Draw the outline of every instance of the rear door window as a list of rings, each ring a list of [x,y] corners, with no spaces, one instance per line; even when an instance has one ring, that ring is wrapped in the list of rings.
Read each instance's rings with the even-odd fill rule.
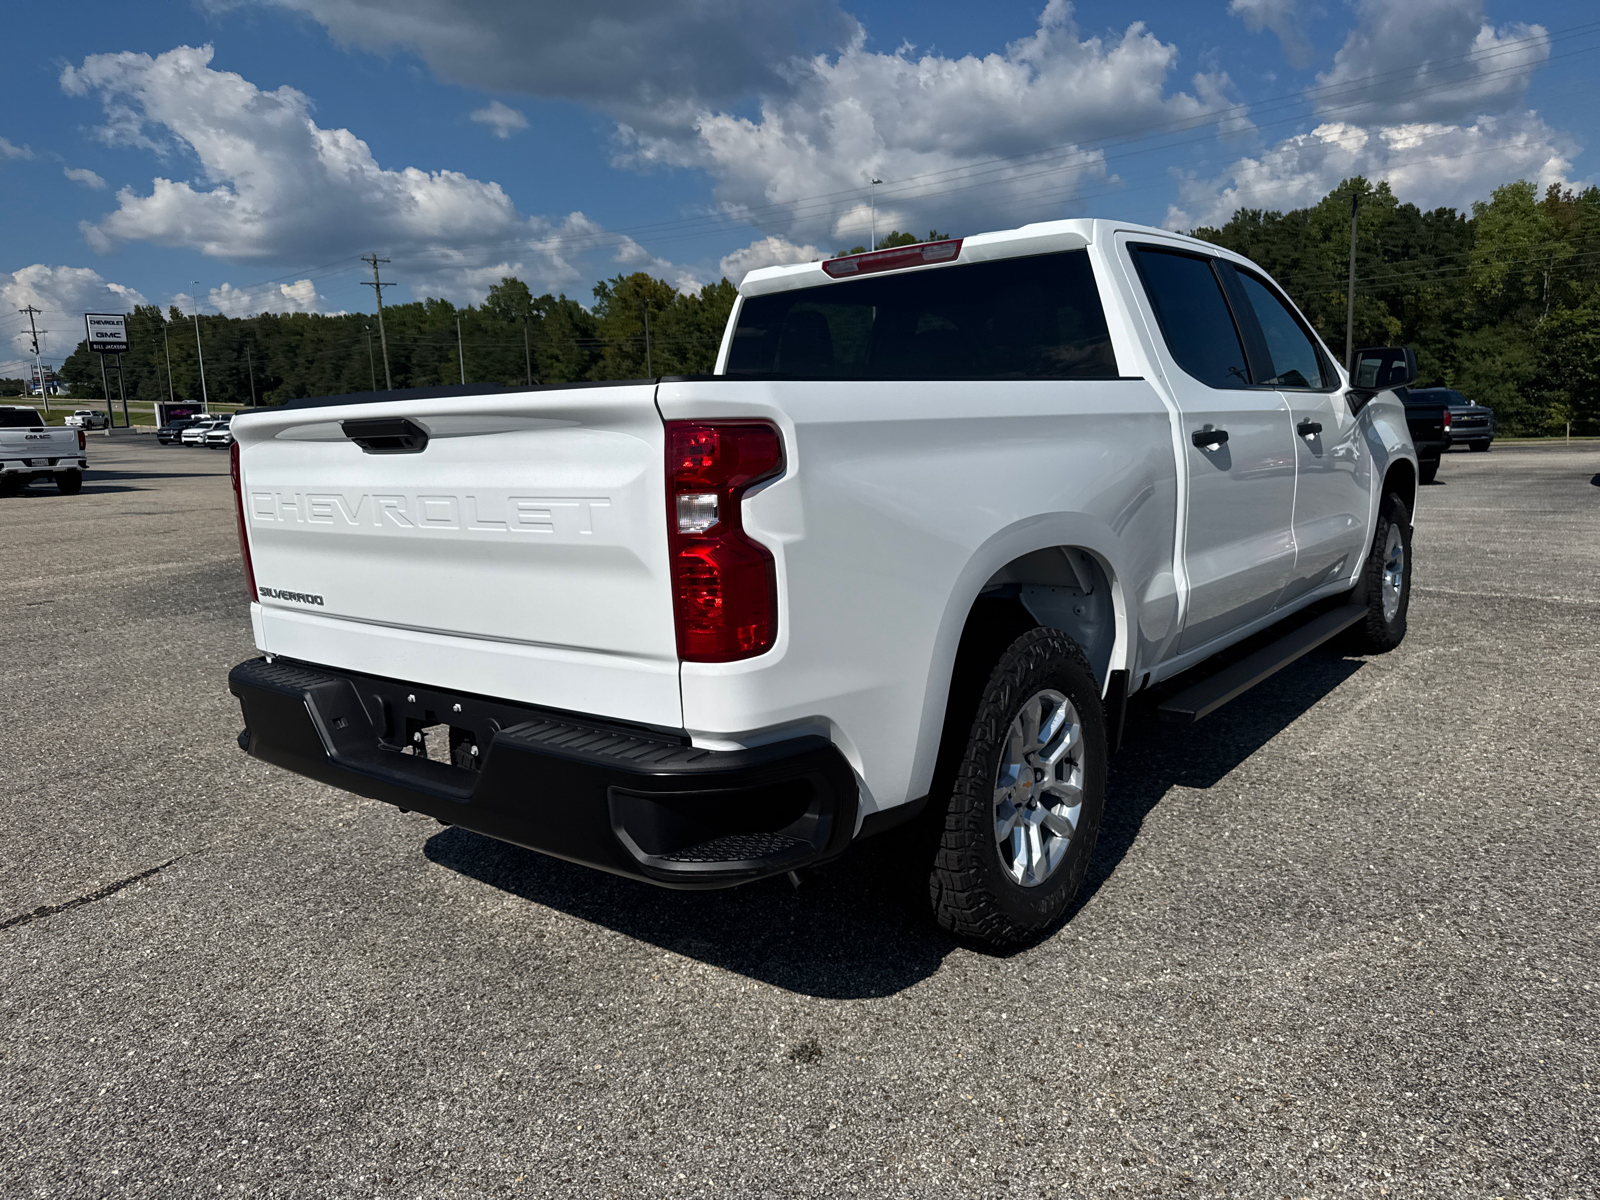
[[[861,379],[1106,379],[1119,375],[1088,253],[1073,251],[863,278],[744,299],[726,365],[728,375]]]
[[[1322,389],[1333,385],[1332,373],[1328,372],[1313,340],[1284,300],[1264,282],[1243,270],[1236,270],[1236,275],[1258,322],[1270,360],[1270,377],[1258,380],[1260,384],[1289,389]]]
[[[1224,292],[1208,258],[1144,246],[1132,247],[1136,264],[1169,351],[1183,372],[1214,388],[1244,388],[1252,385],[1243,345]]]

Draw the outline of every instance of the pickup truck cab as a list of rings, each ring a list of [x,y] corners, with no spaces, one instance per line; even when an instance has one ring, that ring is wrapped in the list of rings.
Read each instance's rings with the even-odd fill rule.
[[[1167,700],[1163,714],[1193,720],[1293,655],[1341,631],[1372,652],[1394,647],[1405,632],[1417,463],[1395,387],[1416,374],[1405,352],[1369,351],[1356,387],[1279,288],[1247,259],[1183,235],[1110,221],[1073,220],[754,272],[743,280],[712,376],[511,389],[457,388],[305,399],[237,418],[231,455],[257,657],[232,670],[247,753],[316,779],[575,862],[672,887],[721,887],[814,866],[903,821],[925,830],[932,909],[946,929],[997,944],[1039,937],[1058,920],[1088,867],[1127,696],[1176,677],[1269,626],[1294,625],[1278,642]]]
[[[0,494],[14,493],[38,480],[53,480],[62,494],[76,494],[82,487],[83,472],[87,469],[86,439],[82,428],[47,426],[37,411],[26,407],[0,406]]]

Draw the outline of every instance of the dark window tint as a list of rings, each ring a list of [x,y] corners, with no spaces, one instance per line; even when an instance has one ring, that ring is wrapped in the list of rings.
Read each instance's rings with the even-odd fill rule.
[[[10,428],[33,427],[41,426],[43,422],[36,410],[28,409],[11,408],[9,409],[0,409],[0,427]]]
[[[1208,259],[1137,247],[1136,260],[1167,345],[1178,365],[1189,375],[1215,388],[1241,388],[1251,385],[1244,351],[1225,297]]]
[[[746,298],[741,308],[727,365],[729,375],[777,374],[783,376],[848,378],[1009,379],[1116,378],[1117,368],[1087,253],[1075,251],[881,276]]]
[[[1283,300],[1262,281],[1240,270],[1237,276],[1256,316],[1270,356],[1272,376],[1258,383],[1286,388],[1322,388],[1332,381],[1324,381],[1322,361],[1312,340]]]

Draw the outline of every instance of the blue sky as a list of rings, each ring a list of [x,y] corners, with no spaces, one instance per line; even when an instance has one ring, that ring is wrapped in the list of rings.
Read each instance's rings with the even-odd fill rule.
[[[644,268],[687,288],[773,262],[803,260],[868,240],[870,178],[877,177],[878,226],[961,234],[1068,215],[1105,215],[1180,228],[1223,220],[1238,205],[1285,208],[1311,202],[1349,173],[1389,179],[1404,200],[1462,207],[1509,179],[1592,183],[1600,21],[1592,3],[1482,0],[1219,0],[1216,4],[797,0],[592,0],[583,6],[459,0],[200,0],[95,9],[43,4],[9,12],[13,63],[0,128],[0,374],[20,374],[19,306],[44,308],[47,356],[56,362],[82,335],[82,311],[123,309],[142,301],[228,312],[371,309],[359,254],[387,255],[392,301],[433,294],[473,302],[503,273],[587,301],[595,279]]]

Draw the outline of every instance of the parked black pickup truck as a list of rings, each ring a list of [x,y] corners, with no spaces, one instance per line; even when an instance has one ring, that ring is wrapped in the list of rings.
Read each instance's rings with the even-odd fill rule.
[[[1431,484],[1436,477],[1442,455],[1452,444],[1452,414],[1439,389],[1395,389],[1404,402],[1409,430],[1418,455],[1420,484]]]
[[[1390,387],[1404,403],[1409,430],[1418,458],[1420,484],[1430,484],[1435,480],[1442,455],[1451,445],[1452,413],[1440,389],[1412,389],[1404,385],[1405,381],[1416,378],[1417,366],[1414,350],[1407,348],[1371,348],[1356,350],[1352,359],[1351,380],[1352,396],[1362,396],[1375,389]]]
[[[1412,389],[1410,395],[1446,405],[1451,416],[1450,431],[1452,446],[1465,446],[1474,451],[1484,452],[1488,450],[1496,434],[1496,423],[1493,409],[1473,401],[1454,389],[1440,388]]]

